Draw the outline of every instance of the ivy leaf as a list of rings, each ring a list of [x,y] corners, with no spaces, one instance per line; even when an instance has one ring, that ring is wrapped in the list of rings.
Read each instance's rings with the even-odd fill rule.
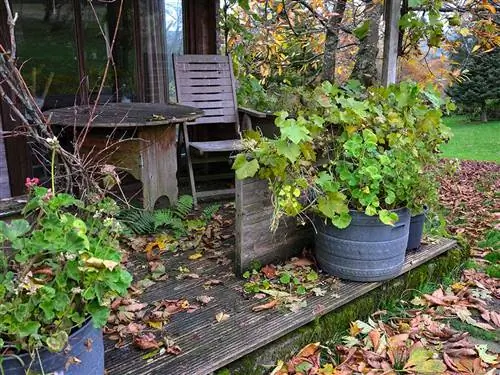
[[[64,348],[66,345],[68,341],[68,334],[64,331],[59,331],[47,338],[46,343],[49,350],[53,352],[61,352]]]
[[[398,215],[394,212],[393,212],[386,210],[380,210],[379,213],[379,218],[384,224],[393,226],[398,220]]]
[[[241,180],[255,176],[259,168],[259,162],[255,159],[250,160],[252,161],[247,161],[245,154],[238,154],[236,157],[232,167],[236,172],[236,178]]]
[[[288,143],[287,141],[283,140],[279,140],[276,144],[276,148],[279,154],[284,156],[293,163],[297,160],[300,155],[301,151],[298,145],[294,143]]]
[[[333,219],[336,214],[348,213],[349,210],[346,201],[346,197],[343,193],[337,192],[328,192],[326,195],[318,198],[318,208],[321,213],[328,218]]]
[[[370,21],[369,20],[365,20],[362,24],[355,29],[354,29],[352,33],[360,40],[362,40],[367,36],[369,29],[370,25]]]
[[[289,273],[283,273],[280,278],[280,282],[283,284],[287,284],[290,283],[291,279],[291,277]]]
[[[333,225],[340,229],[344,229],[348,227],[350,225],[352,218],[349,213],[343,213],[338,216],[337,216],[330,220],[332,220]]]
[[[94,303],[90,305],[89,304],[88,309],[92,317],[92,319],[94,327],[99,328],[104,326],[107,322],[108,316],[109,318],[109,313],[110,311],[108,307],[98,305],[97,303]]]
[[[19,336],[21,337],[25,337],[36,334],[37,333],[39,328],[40,328],[40,324],[39,322],[31,321],[27,321],[19,324]]]
[[[30,226],[28,222],[22,218],[18,220],[14,220],[8,224],[2,221],[0,223],[0,234],[2,234],[11,242],[17,238],[25,234],[30,230]]]
[[[282,137],[286,138],[293,142],[293,143],[298,144],[303,141],[307,141],[311,140],[310,133],[308,129],[306,128],[305,124],[302,124],[299,117],[299,120],[295,121],[290,120],[284,123],[280,129]],[[304,119],[301,120],[304,121]]]

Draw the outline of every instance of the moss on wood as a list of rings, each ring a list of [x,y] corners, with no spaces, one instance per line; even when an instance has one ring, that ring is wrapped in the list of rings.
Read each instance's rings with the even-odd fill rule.
[[[319,341],[325,343],[341,336],[349,326],[350,322],[359,319],[365,319],[373,312],[404,299],[408,299],[412,295],[411,291],[419,288],[429,282],[439,283],[457,272],[469,255],[468,250],[455,248],[441,255],[393,280],[387,282],[363,296],[341,307],[290,333],[266,346],[251,353],[216,373],[222,375],[257,375],[269,373],[269,369],[274,365],[278,359],[285,359],[308,343]]]

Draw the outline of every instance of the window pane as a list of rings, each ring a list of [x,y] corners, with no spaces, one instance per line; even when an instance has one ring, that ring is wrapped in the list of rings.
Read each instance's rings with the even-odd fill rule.
[[[183,27],[182,0],[165,0],[165,34],[167,41],[166,43],[167,47],[167,66],[169,82],[169,101],[175,101],[176,97],[172,58],[172,54],[183,54]]]
[[[50,108],[56,106],[70,105],[74,103],[79,84],[77,53],[74,41],[74,29],[73,6],[71,0],[35,1],[26,2],[17,0],[12,0],[12,9],[20,15],[16,24],[17,53],[21,63],[23,76],[41,106],[43,103],[45,108]]]
[[[113,56],[114,66],[110,65],[104,87],[100,98],[101,102],[121,100],[126,101],[133,100],[135,91],[134,75],[135,71],[135,50],[133,40],[133,29],[131,1],[123,1],[123,8],[120,13],[120,2],[88,2],[82,3],[82,20],[84,43],[85,68],[88,79],[90,97],[92,101],[97,94],[105,71],[108,56],[116,26],[119,21],[118,32],[113,49]]]

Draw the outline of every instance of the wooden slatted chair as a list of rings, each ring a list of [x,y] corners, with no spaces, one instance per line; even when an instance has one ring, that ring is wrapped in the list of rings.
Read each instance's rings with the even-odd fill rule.
[[[191,189],[195,204],[197,204],[197,198],[234,193],[234,189],[213,190],[197,192],[193,169],[193,162],[196,155],[204,157],[202,162],[221,161],[220,157],[211,159],[208,154],[215,154],[219,155],[223,152],[234,152],[242,149],[241,142],[241,135],[231,58],[227,56],[217,55],[174,55],[173,60],[177,97],[177,101],[182,104],[199,108],[204,111],[204,115],[193,122],[183,124],[182,134],[186,151]],[[215,124],[226,124],[230,127],[234,126],[234,138],[230,139],[210,141],[200,141],[192,142],[189,138],[188,126],[209,126]]]

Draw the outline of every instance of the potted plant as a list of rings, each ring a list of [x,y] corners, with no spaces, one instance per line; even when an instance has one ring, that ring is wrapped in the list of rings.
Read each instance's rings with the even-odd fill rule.
[[[247,152],[236,156],[234,167],[238,178],[256,176],[269,180],[275,208],[274,225],[284,215],[306,217],[314,222],[316,233],[316,256],[321,268],[335,275],[356,281],[372,281],[390,278],[398,274],[403,264],[407,242],[410,216],[407,206],[412,199],[413,185],[418,179],[430,146],[418,138],[423,129],[441,127],[440,116],[435,116],[435,107],[428,98],[430,94],[420,89],[416,84],[406,83],[385,88],[371,88],[365,91],[357,82],[350,82],[344,89],[325,82],[315,93],[315,102],[295,118],[290,118],[287,113],[281,113],[276,122],[281,134],[278,139],[266,139],[255,133],[250,133],[246,142]],[[440,140],[432,139],[432,147],[439,145]]]
[[[0,241],[2,248],[0,255],[0,366],[2,374],[51,373],[80,374],[104,374],[104,352],[101,328],[106,322],[109,314],[109,304],[114,297],[125,294],[132,278],[120,263],[121,255],[118,244],[120,225],[112,216],[117,210],[117,205],[111,199],[101,199],[92,204],[86,204],[70,195],[62,193],[54,194],[51,189],[35,186],[35,181],[27,180],[30,190],[30,198],[23,211],[24,218],[0,223]]]

